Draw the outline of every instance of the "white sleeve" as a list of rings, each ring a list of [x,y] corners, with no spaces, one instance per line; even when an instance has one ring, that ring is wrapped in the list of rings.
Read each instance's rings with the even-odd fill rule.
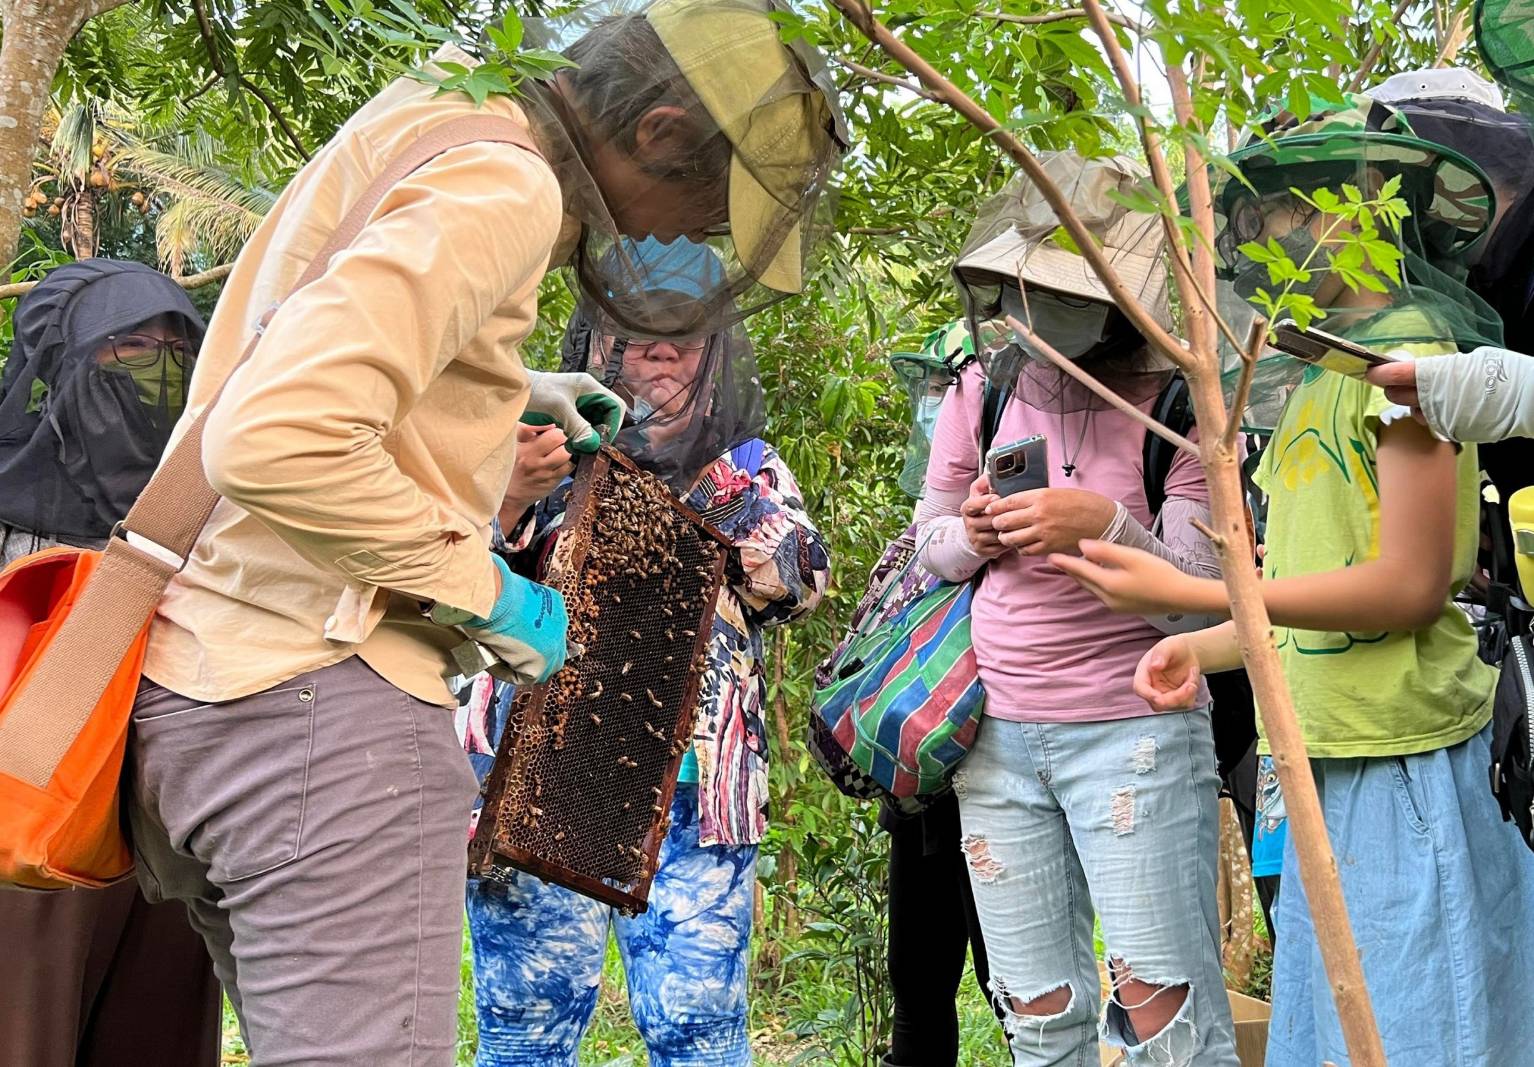
[[[1514,437],[1534,437],[1534,357],[1494,347],[1480,347],[1471,352],[1423,358],[1417,367],[1417,383],[1422,411],[1431,429],[1442,438],[1469,443],[1486,443]]]

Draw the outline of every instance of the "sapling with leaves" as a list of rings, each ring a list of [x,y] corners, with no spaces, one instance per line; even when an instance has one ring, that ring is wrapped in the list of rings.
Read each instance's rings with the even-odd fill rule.
[[[1090,233],[1024,141],[912,47],[915,32],[897,37],[861,0],[831,0],[838,11],[885,54],[916,77],[925,90],[963,115],[1023,169],[1053,208],[1061,224],[1130,320],[1189,379],[1200,432],[1200,453],[1210,485],[1213,525],[1208,533],[1220,550],[1227,605],[1260,707],[1291,817],[1299,864],[1340,1022],[1351,1063],[1375,1067],[1385,1060],[1306,749],[1276,650],[1266,605],[1253,566],[1236,444],[1267,324],[1255,323],[1244,339],[1222,318],[1217,294],[1216,202],[1208,163],[1220,164],[1219,174],[1242,173],[1214,148],[1208,134],[1220,116],[1238,126],[1259,110],[1251,86],[1272,84],[1278,62],[1291,72],[1288,97],[1309,110],[1311,93],[1345,103],[1322,72],[1332,60],[1353,64],[1346,47],[1316,31],[1353,13],[1343,4],[1320,3],[1317,24],[1251,3],[1148,7],[1133,29],[1162,56],[1173,101],[1174,122],[1159,122],[1144,104],[1125,48],[1133,31],[1094,0],[1086,0],[1080,12],[1102,45],[1105,73],[1117,81],[1136,126],[1155,183],[1151,195],[1172,240],[1171,265],[1183,308],[1186,345],[1161,330],[1126,292]],[[1378,196],[1366,216],[1362,206],[1327,235],[1323,256],[1338,256],[1355,275],[1367,266],[1388,278],[1393,265],[1361,243],[1378,230]],[[1266,311],[1308,310],[1294,283],[1313,281],[1314,272],[1264,242],[1271,284],[1283,286]],[[1220,337],[1240,355],[1236,394],[1229,408],[1221,388]],[[1186,161],[1187,187],[1181,203],[1167,164],[1166,143],[1179,145]],[[1029,347],[1066,369],[1070,363],[1030,334]],[[934,21],[959,13],[932,11],[929,4],[923,16]],[[1337,206],[1352,203],[1343,192]]]
[[[1411,209],[1397,194],[1402,181],[1400,174],[1385,180],[1376,197],[1367,201],[1357,186],[1343,182],[1338,193],[1323,187],[1308,192],[1293,187],[1278,195],[1292,198],[1294,213],[1322,219],[1321,233],[1314,235],[1307,228],[1292,231],[1304,235],[1309,248],[1291,248],[1269,233],[1264,240],[1248,240],[1235,249],[1248,262],[1247,275],[1264,268],[1270,284],[1280,288],[1276,294],[1259,285],[1252,290],[1248,299],[1273,323],[1289,317],[1303,330],[1326,315],[1306,288],[1330,275],[1355,292],[1389,293],[1388,285],[1401,286],[1401,265],[1404,255],[1393,241],[1382,238],[1380,222],[1397,237]],[[1265,229],[1268,223],[1260,204],[1253,204],[1254,222]],[[1227,233],[1236,239],[1241,236],[1237,219],[1232,216]],[[1247,296],[1242,290],[1243,275],[1238,273],[1233,283],[1238,295]],[[1294,258],[1295,251],[1302,253],[1298,262]]]

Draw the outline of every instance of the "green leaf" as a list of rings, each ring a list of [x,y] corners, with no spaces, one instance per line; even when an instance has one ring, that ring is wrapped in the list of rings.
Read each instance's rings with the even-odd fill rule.
[[[1258,263],[1268,263],[1273,261],[1276,256],[1282,254],[1280,249],[1277,253],[1271,248],[1255,242],[1248,242],[1238,246],[1238,252],[1249,260]],[[1277,242],[1270,239],[1270,243],[1276,246]]]
[[[1341,199],[1331,190],[1323,187],[1315,189],[1310,195],[1309,202],[1324,212],[1331,214],[1338,212],[1342,206]]]
[[[1301,82],[1294,82],[1289,87],[1286,99],[1286,106],[1289,112],[1302,122],[1311,115],[1311,102],[1309,93]]]

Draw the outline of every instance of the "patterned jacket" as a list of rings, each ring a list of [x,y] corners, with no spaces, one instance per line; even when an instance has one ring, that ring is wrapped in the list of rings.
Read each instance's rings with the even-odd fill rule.
[[[727,558],[725,584],[719,594],[692,742],[699,773],[700,844],[742,845],[759,843],[766,830],[768,798],[768,749],[764,713],[767,696],[763,629],[807,615],[819,602],[829,581],[829,554],[823,538],[805,512],[796,480],[776,452],[760,440],[752,440],[719,457],[704,473],[683,501],[716,526],[735,546]],[[482,776],[488,769],[511,696],[510,687],[481,676],[463,690],[461,713],[469,756]],[[498,539],[498,548],[510,559],[525,564],[529,555],[540,555],[549,537],[561,526],[571,485],[568,481],[542,502],[510,539]]]

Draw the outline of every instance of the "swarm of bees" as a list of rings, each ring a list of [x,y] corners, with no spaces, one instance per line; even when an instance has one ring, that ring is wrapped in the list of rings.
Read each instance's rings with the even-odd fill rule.
[[[570,618],[570,639],[586,650],[544,685],[519,693],[486,792],[486,805],[470,862],[476,866],[507,860],[540,876],[623,906],[641,910],[669,819],[667,804],[680,759],[690,743],[697,696],[707,660],[706,647],[722,573],[722,544],[717,534],[673,498],[665,484],[605,452],[582,469],[544,580],[562,590]],[[607,896],[592,883],[613,887]]]

